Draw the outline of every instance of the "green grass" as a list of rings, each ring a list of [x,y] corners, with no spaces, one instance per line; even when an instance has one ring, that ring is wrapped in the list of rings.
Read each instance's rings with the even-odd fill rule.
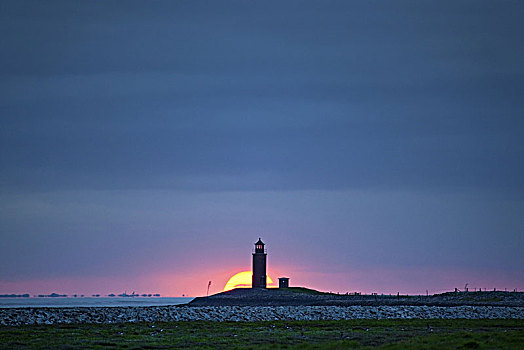
[[[334,295],[334,293],[323,292],[312,289],[307,288],[303,287],[289,287],[284,289],[284,290],[289,291],[296,293],[306,294],[321,295]]]
[[[201,349],[219,348],[226,349],[244,348],[261,349],[286,348],[327,349],[379,348],[390,349],[522,349],[524,342],[524,320],[349,320],[345,321],[285,321],[245,323],[223,322],[207,322],[133,323],[97,325],[93,324],[71,325],[0,327],[0,349],[32,348],[45,349],[115,348],[142,349],[192,348]]]
[[[459,299],[463,301],[469,301],[484,302],[488,303],[495,302],[499,302],[504,300],[503,298],[497,297],[489,297],[485,298],[473,297],[463,297]]]

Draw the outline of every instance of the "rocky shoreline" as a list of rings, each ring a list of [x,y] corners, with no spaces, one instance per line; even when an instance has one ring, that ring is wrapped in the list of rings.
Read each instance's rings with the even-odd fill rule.
[[[429,296],[346,295],[333,294],[298,288],[283,289],[238,289],[205,297],[196,298],[187,305],[135,307],[88,307],[40,308],[12,308],[0,309],[0,325],[7,326],[42,324],[113,323],[134,322],[212,321],[242,321],[305,320],[382,319],[524,319],[524,293],[502,292],[464,293],[447,293]]]
[[[107,323],[140,322],[206,321],[241,321],[246,322],[284,320],[334,320],[357,319],[524,319],[524,307],[463,306],[444,307],[434,306],[288,306],[225,306],[193,307],[185,306],[131,307],[89,307],[67,308],[34,308],[0,309],[0,325],[5,326],[52,324]]]

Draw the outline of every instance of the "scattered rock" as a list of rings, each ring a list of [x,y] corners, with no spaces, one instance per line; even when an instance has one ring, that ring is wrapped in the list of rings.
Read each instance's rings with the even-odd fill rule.
[[[44,310],[38,308],[0,309],[0,325],[45,324],[102,323],[191,321],[196,320],[249,322],[254,321],[289,320],[321,320],[364,319],[402,319],[406,318],[429,319],[476,319],[480,318],[499,319],[524,319],[524,307],[453,306],[426,306],[383,306],[379,308],[372,306],[214,306],[201,307],[181,306],[145,307],[126,307],[48,308]]]

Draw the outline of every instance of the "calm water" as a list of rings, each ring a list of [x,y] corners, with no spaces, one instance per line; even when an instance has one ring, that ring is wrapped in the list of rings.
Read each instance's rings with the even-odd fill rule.
[[[51,298],[48,297],[44,298],[0,298],[0,308],[36,307],[100,307],[123,306],[150,306],[173,305],[184,304],[189,302],[194,298],[188,297],[97,297],[69,298],[61,297]]]

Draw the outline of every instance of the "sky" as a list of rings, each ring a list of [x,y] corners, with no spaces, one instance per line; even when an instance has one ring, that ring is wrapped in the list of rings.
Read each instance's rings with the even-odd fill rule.
[[[211,280],[210,293],[220,292],[231,275],[251,269],[251,252],[259,236],[266,244],[270,278],[290,277],[290,285],[340,292],[426,294],[468,288],[524,290],[524,17],[523,1],[125,1],[0,1],[0,294],[151,292],[169,296],[204,295]]]

